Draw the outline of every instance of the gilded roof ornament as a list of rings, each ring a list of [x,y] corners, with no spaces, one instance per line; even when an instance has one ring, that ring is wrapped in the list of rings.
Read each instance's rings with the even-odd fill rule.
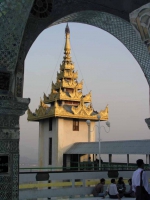
[[[49,106],[45,104],[41,98],[40,99],[40,106],[38,107],[48,108]]]
[[[107,121],[109,117],[108,114],[109,110],[108,109],[108,104],[105,109],[105,110],[100,111],[99,115],[100,113],[100,120],[105,121]]]
[[[74,106],[73,105],[71,109],[72,111],[75,115],[91,115],[93,111],[93,107],[92,109],[91,105],[87,106],[85,105],[83,97],[82,97],[80,101],[80,102],[79,106],[76,107]]]
[[[75,106],[71,106],[71,112],[67,111],[63,105],[59,105],[57,101],[57,99],[55,99],[55,102],[53,106],[46,108],[39,106],[38,110],[37,108],[33,114],[29,108],[28,109],[28,120],[31,121],[39,121],[39,120],[51,117],[55,117],[70,118],[88,119],[95,121],[97,121],[98,120],[97,115],[98,113],[93,111],[93,108],[91,104],[90,103],[87,107],[84,103],[84,101],[82,97],[80,103],[77,107]],[[101,116],[100,120],[103,121],[109,120],[108,119],[108,105],[104,110],[99,113]]]

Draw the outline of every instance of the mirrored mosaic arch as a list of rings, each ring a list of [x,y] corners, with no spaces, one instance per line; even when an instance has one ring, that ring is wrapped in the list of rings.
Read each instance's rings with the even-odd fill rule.
[[[126,48],[130,51],[139,64],[146,78],[149,85],[150,85],[150,56],[146,46],[141,39],[136,33],[131,24],[128,22],[120,18],[108,13],[95,11],[84,11],[82,12],[74,13],[63,18],[59,20],[52,24],[53,25],[66,22],[77,22],[91,25],[102,29],[108,32],[114,36],[123,43]]]
[[[32,27],[32,23],[29,23],[29,28],[25,30],[24,38],[26,38],[26,34],[28,35],[27,40],[23,40],[19,56],[19,58],[21,57],[22,58],[21,63],[22,61],[22,69],[24,66],[24,60],[30,47],[34,42],[38,35],[42,32],[44,28],[47,28],[48,25],[51,26],[61,23],[70,22],[75,22],[87,24],[100,28],[108,32],[114,36],[123,43],[126,48],[130,51],[139,64],[146,78],[149,85],[150,85],[150,56],[146,46],[138,35],[133,27],[130,23],[123,19],[113,15],[105,12],[95,11],[81,11],[83,12],[78,12],[65,16],[58,20],[50,20],[49,18],[49,25],[47,18],[43,23],[45,26],[41,25],[42,21],[38,21],[38,19],[33,25],[34,29],[33,30]],[[20,72],[20,77],[22,78],[16,77],[17,79],[16,83],[17,82],[19,86],[19,87],[16,84],[16,95],[18,96],[22,96],[22,92],[18,88],[21,88],[21,84],[23,84],[23,81],[18,81],[23,79],[23,74],[24,73]],[[19,68],[21,65],[18,59],[18,63],[20,64]],[[32,29],[31,33],[29,29]]]

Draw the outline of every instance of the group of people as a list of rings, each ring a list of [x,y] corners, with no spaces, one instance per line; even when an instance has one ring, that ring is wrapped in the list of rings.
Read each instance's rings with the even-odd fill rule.
[[[123,182],[123,177],[120,177],[117,182],[117,184],[115,179],[111,179],[111,183],[108,187],[106,191],[104,191],[105,180],[103,177],[93,190],[93,196],[98,197],[104,197],[104,199],[107,194],[108,194],[110,198],[115,199],[121,199],[123,196],[128,197],[135,197],[134,191],[132,189],[132,179],[129,179],[128,182],[130,186],[130,187],[129,191],[126,191],[126,187],[124,181]]]
[[[131,198],[136,197],[136,200],[150,200],[150,190],[148,180],[148,178],[145,171],[144,170],[144,163],[142,159],[138,159],[137,162],[138,169],[133,173],[132,180],[131,177],[128,181],[130,188],[127,192],[126,187],[126,186],[124,182],[123,177],[119,177],[117,183],[115,179],[111,179],[111,183],[108,187],[106,191],[104,191],[105,180],[103,177],[100,181],[95,187],[92,192],[94,197],[100,197],[105,198],[106,195],[110,195],[108,196],[112,199],[121,199],[123,196]]]

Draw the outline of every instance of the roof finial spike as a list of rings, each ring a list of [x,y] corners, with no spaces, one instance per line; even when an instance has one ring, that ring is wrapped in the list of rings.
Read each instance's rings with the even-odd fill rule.
[[[71,60],[70,53],[71,53],[70,38],[70,30],[68,24],[68,22],[65,29],[66,38],[64,50],[65,57],[64,55],[64,61],[70,62]]]
[[[65,30],[66,35],[67,34],[70,34],[70,31],[68,23],[67,24]]]

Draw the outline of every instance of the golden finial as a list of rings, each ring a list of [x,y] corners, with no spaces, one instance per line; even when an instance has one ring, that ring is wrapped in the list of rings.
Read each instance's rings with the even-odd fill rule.
[[[70,30],[68,24],[68,22],[65,29],[66,39],[64,50],[64,55],[65,53],[64,60],[66,61],[70,61],[71,60],[70,53],[71,49],[70,44]]]
[[[67,24],[65,30],[66,35],[67,34],[70,34],[70,31],[68,23]]]

